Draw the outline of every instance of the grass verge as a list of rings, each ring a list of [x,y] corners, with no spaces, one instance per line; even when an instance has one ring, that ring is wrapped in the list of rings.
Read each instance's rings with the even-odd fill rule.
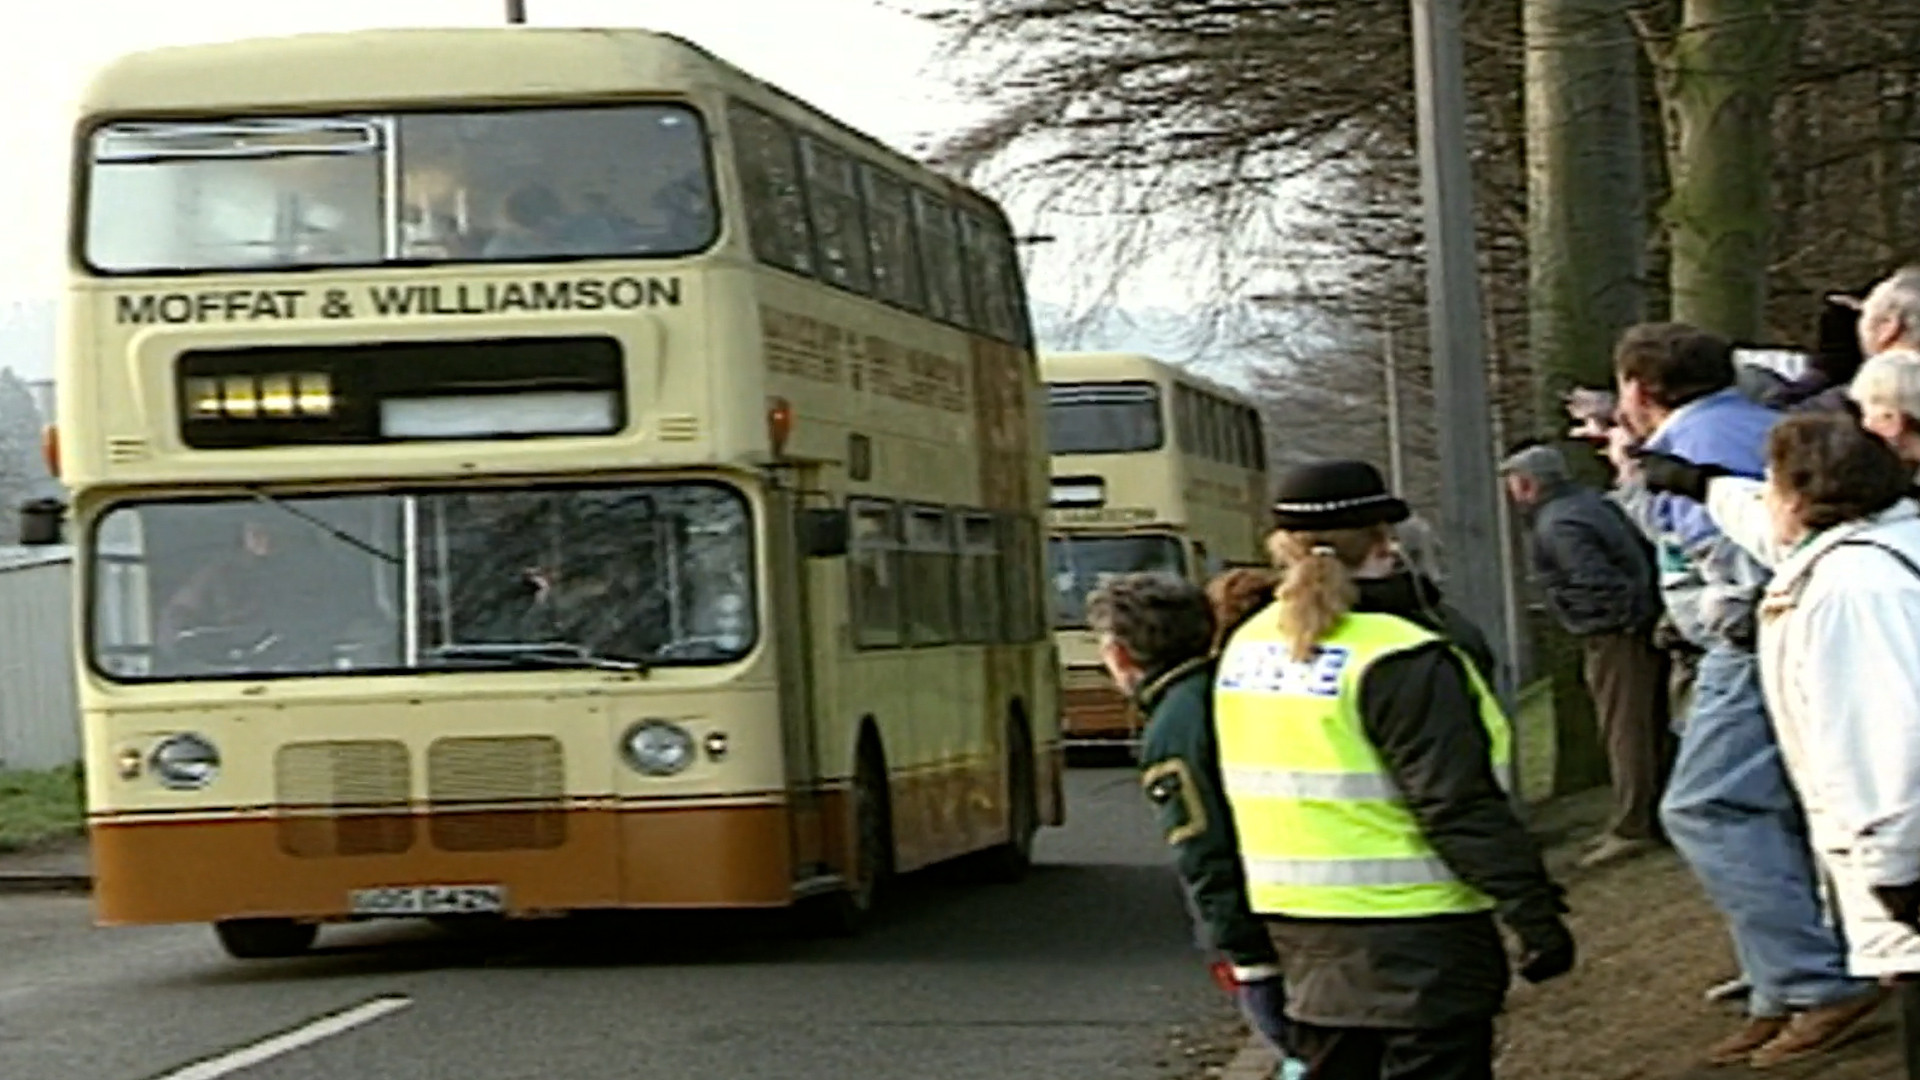
[[[84,797],[80,769],[76,766],[48,771],[0,771],[0,852],[26,850],[78,834],[84,829]]]
[[[1518,745],[1518,778],[1522,799],[1530,804],[1543,801],[1553,796],[1556,731],[1551,679],[1540,679],[1519,691],[1512,721],[1515,739]]]

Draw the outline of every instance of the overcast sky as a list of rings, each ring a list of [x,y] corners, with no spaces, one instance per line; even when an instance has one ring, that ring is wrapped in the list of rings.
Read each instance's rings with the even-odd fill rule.
[[[69,135],[74,101],[94,68],[122,53],[159,46],[263,35],[390,26],[495,25],[504,21],[504,0],[69,0],[28,4],[20,3],[0,41],[0,97],[14,121],[16,136],[0,166],[0,200],[16,223],[11,257],[0,261],[0,298],[51,298],[59,289]],[[932,28],[869,0],[527,0],[530,24],[561,26],[640,26],[680,34],[903,150],[912,151],[928,137],[955,128],[971,111],[955,100],[935,61],[940,38]],[[1069,236],[1033,253],[1061,266],[1071,261]],[[1045,263],[1033,266],[1036,282],[1047,279]],[[1016,219],[1016,229],[1037,227]]]

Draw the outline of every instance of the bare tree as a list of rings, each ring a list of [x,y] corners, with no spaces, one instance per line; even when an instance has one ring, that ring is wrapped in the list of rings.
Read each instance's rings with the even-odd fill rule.
[[[1912,228],[1920,197],[1920,0],[1633,0],[1634,33],[1619,30],[1617,0],[1493,0],[1466,5],[1470,125],[1489,356],[1488,379],[1503,436],[1550,435],[1565,422],[1552,403],[1568,384],[1610,382],[1608,355],[1616,326],[1640,313],[1693,319],[1751,341],[1806,343],[1823,293],[1860,284],[1916,254]],[[1404,0],[918,0],[933,5],[958,55],[991,61],[968,86],[993,113],[939,148],[939,161],[960,171],[1003,162],[993,181],[1112,225],[1102,260],[1117,281],[1147,252],[1174,241],[1197,246],[1210,258],[1222,313],[1252,293],[1287,296],[1285,319],[1256,311],[1217,321],[1266,359],[1257,376],[1278,461],[1335,453],[1386,462],[1386,342],[1394,343],[1409,497],[1430,510],[1436,493],[1408,20]],[[1527,104],[1542,108],[1557,94],[1572,125],[1531,144],[1537,166],[1556,159],[1585,188],[1529,213]],[[1522,29],[1571,31],[1553,6],[1614,21],[1575,55],[1532,55]],[[1626,165],[1629,89],[1638,96],[1642,170],[1637,178]],[[1614,133],[1596,147],[1581,125],[1603,124]],[[1635,221],[1646,229],[1643,248],[1628,236]]]

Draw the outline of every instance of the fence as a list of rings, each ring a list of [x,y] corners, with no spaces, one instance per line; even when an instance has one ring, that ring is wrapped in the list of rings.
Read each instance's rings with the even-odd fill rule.
[[[47,769],[71,764],[81,757],[81,740],[72,645],[72,553],[67,547],[48,548],[0,548],[0,769]]]

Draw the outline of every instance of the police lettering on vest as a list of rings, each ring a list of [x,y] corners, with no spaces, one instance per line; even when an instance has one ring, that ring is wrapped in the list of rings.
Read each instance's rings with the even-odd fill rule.
[[[1409,918],[1490,910],[1493,900],[1457,878],[1431,848],[1366,733],[1357,701],[1362,677],[1378,661],[1443,639],[1406,619],[1384,614],[1350,613],[1306,661],[1296,661],[1280,630],[1278,606],[1270,606],[1238,631],[1222,658],[1215,690],[1216,727],[1226,795],[1238,831],[1251,904],[1255,913],[1320,918]],[[1472,664],[1462,661],[1492,745],[1494,774],[1504,777],[1512,746],[1507,720]]]

